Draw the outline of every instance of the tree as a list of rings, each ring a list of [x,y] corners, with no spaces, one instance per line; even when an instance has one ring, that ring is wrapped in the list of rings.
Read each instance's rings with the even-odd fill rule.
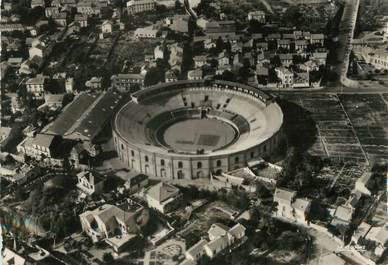
[[[103,254],[103,260],[104,262],[109,263],[114,261],[114,259],[111,253],[106,252],[106,253]]]
[[[164,82],[164,77],[165,79],[164,72],[158,67],[151,67],[147,72],[144,79],[144,86],[151,86],[159,83],[160,82]]]

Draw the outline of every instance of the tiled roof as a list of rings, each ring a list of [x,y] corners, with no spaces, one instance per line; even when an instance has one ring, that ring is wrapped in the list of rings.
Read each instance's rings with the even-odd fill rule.
[[[152,187],[148,190],[147,195],[160,202],[162,202],[177,195],[179,193],[179,189],[174,186],[161,182],[156,185]]]

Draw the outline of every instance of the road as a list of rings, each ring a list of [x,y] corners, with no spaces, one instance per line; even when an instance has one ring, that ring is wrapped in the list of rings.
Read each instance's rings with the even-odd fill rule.
[[[344,4],[344,9],[340,24],[339,33],[339,47],[337,51],[337,58],[340,63],[335,66],[335,72],[339,75],[341,84],[350,87],[358,86],[358,81],[347,79],[347,75],[349,64],[349,56],[351,52],[352,48],[352,42],[356,23],[360,0],[346,0]]]

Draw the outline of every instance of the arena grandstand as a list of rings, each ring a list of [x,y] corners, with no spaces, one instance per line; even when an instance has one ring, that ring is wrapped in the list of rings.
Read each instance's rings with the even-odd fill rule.
[[[272,153],[278,145],[282,136],[281,131],[284,115],[272,96],[251,86],[231,82],[216,80],[187,80],[176,82],[159,84],[140,91],[132,95],[132,100],[123,106],[114,118],[113,127],[114,144],[121,160],[130,168],[154,177],[178,179],[208,178],[212,172],[218,173],[231,170],[243,166],[249,161]]]

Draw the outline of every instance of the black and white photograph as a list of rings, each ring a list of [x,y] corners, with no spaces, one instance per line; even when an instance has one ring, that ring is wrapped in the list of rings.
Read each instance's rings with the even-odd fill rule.
[[[0,0],[1,77],[0,82],[0,265],[388,265],[388,0]]]

